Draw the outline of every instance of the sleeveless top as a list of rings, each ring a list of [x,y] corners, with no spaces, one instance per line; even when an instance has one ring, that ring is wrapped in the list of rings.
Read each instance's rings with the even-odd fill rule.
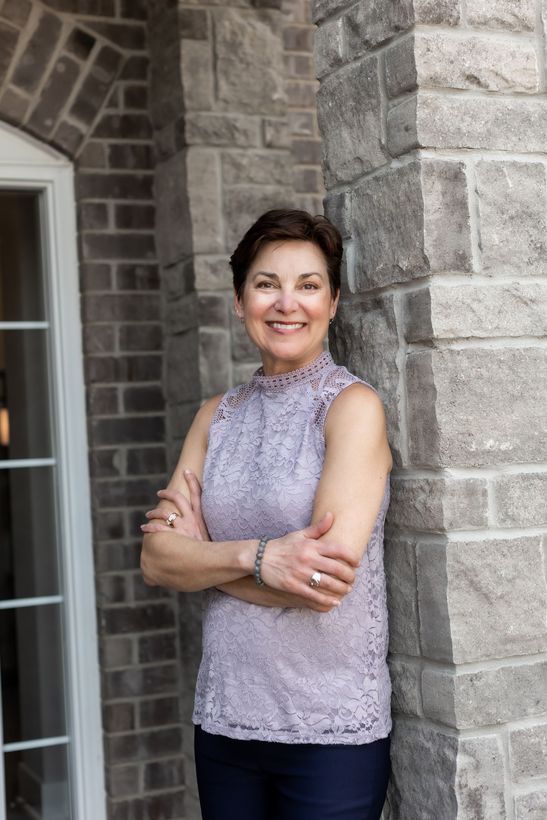
[[[390,731],[390,683],[386,659],[388,644],[386,593],[383,560],[383,528],[390,495],[388,474],[382,503],[352,589],[337,608],[323,614],[304,608],[277,608],[251,604],[213,588],[204,591],[203,652],[198,675],[193,720],[206,731],[238,739],[254,739],[289,743],[364,744],[387,736]],[[347,385],[363,381],[335,363],[326,350],[306,366],[280,375],[266,376],[260,367],[248,383],[229,390],[221,400],[211,422],[203,476],[202,510],[212,541],[259,539],[264,533],[273,539],[309,525],[325,454],[324,423],[330,404]]]

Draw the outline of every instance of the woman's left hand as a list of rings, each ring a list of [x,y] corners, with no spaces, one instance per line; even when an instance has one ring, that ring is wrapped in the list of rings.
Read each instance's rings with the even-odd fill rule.
[[[146,533],[172,530],[196,540],[211,541],[202,513],[201,504],[201,486],[195,474],[189,470],[185,470],[185,476],[190,492],[190,501],[181,492],[167,489],[158,491],[158,496],[163,500],[171,502],[176,510],[168,510],[164,507],[159,507],[147,512],[146,516],[148,523],[141,526],[141,530]],[[167,525],[166,520],[170,512],[177,512],[172,525]]]

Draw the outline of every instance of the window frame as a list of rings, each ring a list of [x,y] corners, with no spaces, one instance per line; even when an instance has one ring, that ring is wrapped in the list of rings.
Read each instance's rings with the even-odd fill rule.
[[[0,188],[37,191],[40,195],[40,227],[49,324],[53,438],[58,477],[59,559],[64,607],[62,614],[63,627],[68,728],[70,740],[68,744],[71,806],[77,820],[106,820],[106,807],[101,710],[100,681],[94,576],[90,490],[78,266],[76,211],[73,165],[69,159],[24,133],[0,121]],[[4,811],[3,756],[0,768],[0,820]]]

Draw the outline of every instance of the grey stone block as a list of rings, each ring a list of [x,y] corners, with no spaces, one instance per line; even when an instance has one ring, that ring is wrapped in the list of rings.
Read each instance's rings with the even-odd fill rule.
[[[248,228],[253,224],[261,213],[273,208],[294,207],[294,194],[291,188],[287,188],[264,186],[240,186],[233,188],[224,187],[223,192],[223,208],[226,236],[226,250],[231,254]]]
[[[221,190],[219,160],[216,152],[194,146],[188,149],[186,156],[188,191],[192,229],[192,243],[194,253],[218,253],[224,251],[224,244],[221,202]]]
[[[352,199],[351,192],[330,192],[326,194],[325,203],[325,214],[336,226],[340,232],[343,238],[351,238],[351,217]]]
[[[547,663],[540,660],[536,663],[501,666],[494,669],[489,668],[474,672],[452,672],[436,669],[425,669],[422,675],[422,694],[424,715],[458,729],[500,724],[544,714],[547,709]]]
[[[452,627],[448,596],[447,552],[448,542],[440,540],[436,543],[417,541],[417,579],[420,643],[422,655],[437,660],[452,661],[453,656],[451,631]]]
[[[476,466],[502,463],[539,462],[547,460],[547,440],[544,409],[546,404],[547,365],[543,348],[526,347],[522,349],[513,348],[473,349],[448,349],[412,353],[407,356],[408,423],[411,461],[416,466]]]
[[[190,145],[210,145],[244,147],[254,147],[260,144],[260,121],[258,117],[225,113],[221,114],[196,112],[187,112],[184,123],[186,143]]]
[[[155,187],[157,209],[156,216],[156,248],[161,265],[171,265],[192,253],[192,227],[187,192],[188,187],[186,162],[184,154],[179,153],[163,162],[157,164],[155,174]]]
[[[390,652],[416,656],[420,656],[418,607],[416,588],[416,571],[415,540],[411,538],[394,538],[388,535],[385,542],[385,568],[388,593],[389,619]]]
[[[532,43],[521,39],[513,43],[493,40],[492,38],[470,35],[465,38],[455,38],[445,33],[434,32],[416,32],[414,37],[417,80],[419,86],[455,88],[460,89],[480,89],[492,91],[535,93],[538,89],[539,76],[536,51]]]
[[[412,0],[398,0],[394,3],[387,3],[383,0],[367,0],[367,2],[360,2],[353,5],[343,17],[345,29],[347,54],[349,59],[354,59],[362,54],[410,28],[414,23],[413,5]]]
[[[250,363],[254,364],[260,357],[257,349],[250,339],[246,332],[243,324],[237,319],[233,310],[230,310],[230,316],[232,357],[235,364],[245,364]]]
[[[439,281],[433,281],[430,285],[406,296],[405,307],[405,337],[408,342],[418,342],[436,339],[492,338],[498,336],[540,336],[547,333],[547,287],[541,283],[513,282],[483,286],[464,283],[444,285]]]
[[[412,820],[446,820],[458,817],[458,808],[455,787],[456,769],[458,749],[458,739],[431,727],[398,719],[395,723],[391,749],[392,773],[389,800],[396,817]]]
[[[263,143],[265,147],[272,148],[291,148],[291,135],[289,131],[288,121],[287,117],[264,117],[262,121],[262,125]]]
[[[201,293],[198,298],[199,324],[201,327],[206,326],[217,328],[228,327],[229,323],[229,309],[231,306],[231,300],[226,294],[205,294]]]
[[[365,173],[386,163],[386,156],[382,142],[381,107],[377,57],[371,57],[342,69],[323,81],[317,94],[318,119],[324,146],[324,161],[323,170],[327,187],[331,187],[338,183],[351,181]],[[339,114],[344,111],[344,127],[340,129]]]
[[[342,18],[324,23],[316,30],[314,56],[315,60],[316,76],[321,78],[332,70],[342,65],[345,59],[344,34],[344,26]]]
[[[422,90],[418,95],[416,126],[414,132],[410,129],[407,133],[407,147],[399,144],[399,153],[416,146],[441,148],[485,148],[495,150],[513,151],[518,153],[543,152],[545,147],[545,133],[547,129],[547,102],[541,98],[529,98],[525,96],[486,95],[471,98],[458,95],[434,95]]]
[[[397,356],[398,346],[398,336],[393,295],[379,295],[378,297],[345,302],[338,307],[336,320],[331,327],[329,337],[333,355],[337,361],[344,363],[348,369],[380,391],[386,401],[384,405],[387,418],[389,441],[393,451],[394,459],[398,464],[401,460],[400,427],[401,429],[400,408],[397,402],[390,401],[388,397],[396,394],[400,376]]]
[[[351,4],[355,0],[311,0],[311,10],[313,22],[318,23],[320,22],[330,15],[339,11],[346,6]]]
[[[486,736],[474,738],[462,738],[459,743],[455,788],[458,800],[457,820],[477,820],[482,817],[486,820],[500,820],[506,817],[503,753],[501,739],[497,736]]]
[[[256,361],[253,363],[234,363],[232,371],[232,382],[233,386],[248,383],[256,370],[256,369],[260,367],[260,361]],[[258,350],[256,355],[258,356]]]
[[[165,304],[164,326],[166,334],[180,334],[199,327],[198,308],[198,297],[196,292],[192,292],[181,296],[179,298],[173,297],[167,300]]]
[[[471,268],[471,245],[466,181],[463,163],[432,160],[423,160],[420,164],[413,162],[370,178],[355,188],[353,194],[354,225],[352,231],[356,244],[355,290],[406,281],[433,271],[467,270]]]
[[[214,106],[214,80],[211,45],[207,40],[183,40],[181,44],[180,58],[181,62],[181,75],[185,110],[190,111],[205,111],[212,110]]]
[[[517,272],[521,275],[544,273],[547,254],[547,215],[542,201],[546,185],[546,169],[542,163],[498,162],[477,162],[476,173],[480,220],[482,266],[485,271],[500,274]],[[547,116],[545,122],[547,134]]]
[[[394,44],[387,48],[384,55],[384,64],[386,91],[390,97],[395,97],[403,93],[409,92],[415,89],[417,85],[417,76],[415,52],[415,34],[404,38],[395,40]]]
[[[508,29],[512,31],[534,31],[536,19],[536,5],[534,0],[471,0],[467,4],[467,17],[468,23],[474,26],[484,26],[490,28]]]
[[[518,782],[532,778],[547,776],[547,722],[536,726],[516,729],[510,732],[510,756],[513,779]]]
[[[544,619],[547,605],[547,588],[545,582],[540,536],[510,539],[493,539],[485,541],[451,541],[445,546],[423,542],[418,545],[418,592],[422,647],[427,656],[459,663],[545,651],[547,644]]]
[[[493,518],[493,523],[503,527],[516,527],[539,526],[547,524],[547,473],[543,472],[535,473],[505,474],[495,477],[492,481],[492,488],[495,512]]]
[[[48,65],[59,39],[62,28],[61,20],[57,15],[44,11],[39,18],[37,25],[30,39],[27,43],[23,54],[17,64],[11,80],[14,85],[28,93],[33,93],[46,73]],[[7,42],[8,54],[13,52],[13,37],[18,35],[8,26],[3,26],[0,30],[3,34],[2,39],[2,45]],[[8,38],[8,32],[12,32],[12,36]]]
[[[356,262],[354,290],[359,291],[396,282],[406,281],[423,274],[429,269],[423,246],[423,202],[421,188],[421,170],[418,163],[414,162],[395,169],[389,169],[366,180],[354,188],[352,199],[352,225],[351,234],[354,238]]]
[[[197,330],[193,329],[182,334],[167,337],[165,341],[165,365],[168,376],[166,380],[166,399],[169,404],[178,405],[187,405],[200,401],[202,397],[200,380],[196,365],[199,360],[198,335]],[[181,431],[181,436],[185,431],[180,422],[184,419],[177,419],[177,426]]]
[[[250,184],[267,185],[279,185],[286,186],[290,185],[292,166],[289,151],[271,151],[224,151],[221,156],[222,172],[222,182],[226,185]]]
[[[538,789],[526,794],[520,794],[516,796],[514,802],[515,820],[543,820],[547,815],[547,789]]]
[[[207,398],[219,393],[224,392],[230,387],[230,354],[229,335],[226,330],[216,329],[200,328],[199,335],[199,346],[200,356],[199,363],[200,377],[203,397]]]
[[[389,519],[390,528],[407,528],[437,532],[483,528],[488,527],[488,497],[486,480],[473,478],[405,478],[394,475],[391,479],[391,488],[392,492]]]
[[[276,11],[261,10],[250,13],[244,10],[229,8],[214,12],[214,38],[217,103],[222,109],[254,114],[283,115],[285,107],[285,93],[283,79],[283,60],[281,30],[281,14]]]
[[[389,664],[391,683],[392,681],[392,700],[391,704],[393,713],[414,716],[421,716],[422,712],[421,705],[420,680],[420,668],[418,664],[414,664],[399,660],[396,658],[391,658]]]
[[[461,5],[460,0],[413,0],[415,21],[416,23],[433,24],[431,25],[439,24],[458,25],[461,15]]]
[[[232,286],[232,273],[227,256],[210,256],[197,254],[194,259],[195,281],[195,285],[198,290],[231,290]]]

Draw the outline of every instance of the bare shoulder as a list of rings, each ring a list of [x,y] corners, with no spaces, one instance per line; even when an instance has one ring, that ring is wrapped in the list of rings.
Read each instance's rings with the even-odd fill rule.
[[[328,449],[329,444],[335,444],[336,448],[348,445],[351,441],[351,446],[357,450],[361,448],[372,449],[383,452],[383,460],[389,463],[388,470],[392,465],[392,459],[388,441],[386,416],[382,400],[376,391],[362,382],[356,382],[343,389],[333,401],[328,411],[325,426],[325,441]]]
[[[326,432],[336,426],[354,421],[360,425],[364,423],[368,425],[372,423],[385,425],[385,413],[382,401],[376,391],[369,386],[361,382],[354,382],[343,389],[333,401],[329,409],[326,422]]]

